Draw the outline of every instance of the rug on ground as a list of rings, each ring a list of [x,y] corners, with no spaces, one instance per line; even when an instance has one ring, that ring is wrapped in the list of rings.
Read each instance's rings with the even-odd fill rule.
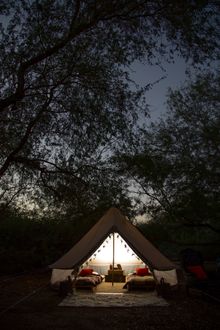
[[[90,294],[76,294],[66,297],[58,306],[71,307],[129,307],[150,306],[168,306],[168,303],[162,298],[157,296],[156,293],[139,294],[131,293],[94,293]]]

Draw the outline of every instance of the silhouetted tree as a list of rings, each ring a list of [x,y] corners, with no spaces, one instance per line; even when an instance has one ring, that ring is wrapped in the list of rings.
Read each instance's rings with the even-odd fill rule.
[[[220,101],[219,92],[220,84],[219,71],[215,73],[208,73],[200,76],[184,85],[180,90],[170,91],[168,102],[169,110],[165,118],[153,124],[149,130],[143,133],[140,144],[132,154],[119,157],[121,164],[121,172],[125,173],[139,185],[139,191],[148,198],[147,210],[156,221],[166,224],[178,224],[192,229],[204,228],[219,235],[220,231],[219,221],[220,211],[220,118]]]
[[[122,142],[131,139],[139,111],[143,108],[142,103],[143,91],[131,89],[127,67],[135,60],[144,60],[150,63],[157,63],[160,56],[172,61],[176,52],[198,63],[215,56],[218,45],[216,40],[218,4],[214,4],[210,1],[171,1],[115,0],[111,1],[79,0],[58,1],[60,0],[24,1],[2,0],[0,8],[3,23],[1,27],[1,45],[0,49],[1,69],[0,88],[1,92],[0,111],[1,150],[0,157],[1,195],[5,204],[9,203],[16,198],[16,202],[22,203],[37,199],[41,201],[40,210],[45,207],[44,202],[54,196],[62,200],[66,186],[71,184],[74,195],[73,205],[82,193],[84,198],[93,199],[99,186],[105,184],[109,190],[123,184],[120,179],[113,187],[112,172],[108,170],[108,156],[114,152]],[[22,191],[26,199],[21,200]],[[99,183],[97,177],[103,177]]]

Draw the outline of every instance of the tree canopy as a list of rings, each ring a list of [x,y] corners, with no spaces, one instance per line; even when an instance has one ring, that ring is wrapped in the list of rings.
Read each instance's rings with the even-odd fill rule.
[[[202,242],[206,244],[219,244],[219,238],[220,228],[219,224],[220,206],[220,191],[219,187],[220,177],[220,99],[219,95],[220,81],[219,71],[212,73],[207,73],[197,76],[195,80],[190,80],[179,89],[170,91],[168,101],[168,112],[166,117],[153,124],[147,131],[143,132],[132,153],[119,156],[121,163],[120,171],[139,186],[139,192],[143,202],[143,195],[147,196],[147,205],[145,209],[152,217],[154,223],[164,224],[165,228],[173,228],[175,232],[175,237],[187,235],[183,228],[189,228],[187,236],[191,243]],[[200,229],[206,229],[202,239]]]
[[[202,63],[210,58],[214,59],[218,57],[217,19],[218,5],[210,1],[186,1],[100,0],[69,0],[65,1],[53,0],[31,1],[1,0],[0,12],[2,21],[0,44],[1,73],[0,84],[1,95],[0,102],[0,113],[1,151],[0,155],[1,199],[6,206],[13,201],[31,204],[36,199],[42,208],[45,200],[49,203],[55,198],[59,203],[55,205],[59,210],[65,203],[65,210],[75,205],[76,211],[94,207],[99,202],[106,200],[110,204],[122,201],[129,207],[130,203],[123,191],[126,185],[109,162],[109,158],[115,151],[120,150],[124,142],[133,139],[139,113],[146,110],[143,99],[144,90],[135,87],[129,79],[128,68],[134,60],[141,60],[150,63],[158,63],[161,57],[172,61],[175,54],[180,54],[195,63]]]

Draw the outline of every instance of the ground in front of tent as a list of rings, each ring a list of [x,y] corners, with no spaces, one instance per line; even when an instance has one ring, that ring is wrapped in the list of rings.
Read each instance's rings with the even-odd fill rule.
[[[142,329],[155,330],[166,330],[170,329],[181,330],[185,329],[189,330],[200,329],[215,330],[220,329],[220,320],[219,305],[205,297],[201,297],[193,293],[188,297],[177,297],[169,302],[169,306],[148,306],[128,308],[113,307],[109,308],[100,308],[78,307],[77,308],[61,307],[57,305],[63,300],[58,295],[56,291],[52,291],[49,285],[45,286],[50,280],[50,273],[43,274],[36,274],[26,275],[9,280],[10,279],[0,278],[0,313],[4,310],[9,309],[1,317],[0,322],[1,326],[1,330],[11,329],[16,330],[38,330],[51,329],[55,330],[62,329],[79,329],[114,330]],[[37,292],[33,295],[29,295],[33,291]],[[14,305],[19,299],[21,303]],[[22,299],[29,294],[28,299]],[[41,290],[37,291],[41,286]],[[13,305],[14,307],[8,308]]]

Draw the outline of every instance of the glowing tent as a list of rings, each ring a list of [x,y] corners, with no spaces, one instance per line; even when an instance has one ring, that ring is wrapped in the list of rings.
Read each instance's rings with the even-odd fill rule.
[[[91,267],[102,274],[105,271],[103,267],[107,267],[111,264],[121,264],[127,273],[136,267],[147,264],[152,271],[157,270],[157,273],[161,271],[168,271],[176,269],[176,265],[172,262],[150,243],[136,227],[130,223],[124,215],[116,208],[110,208],[102,218],[85,234],[81,240],[62,257],[50,266],[53,270],[51,282],[53,283],[65,279],[73,270],[82,265]]]

